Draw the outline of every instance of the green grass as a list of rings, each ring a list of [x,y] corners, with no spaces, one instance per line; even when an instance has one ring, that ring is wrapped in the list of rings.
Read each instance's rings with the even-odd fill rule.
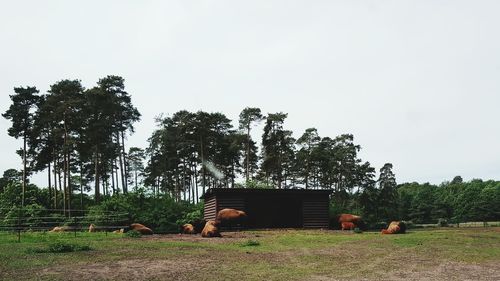
[[[28,248],[27,254],[28,253],[66,253],[71,252],[86,251],[90,251],[91,249],[92,248],[88,245],[67,242],[55,241],[57,242],[52,242],[50,243],[46,246],[42,247]]]
[[[104,233],[67,233],[22,233],[20,244],[15,233],[0,232],[0,279],[74,279],[88,278],[80,268],[123,265],[113,270],[113,279],[130,278],[129,266],[146,261],[133,270],[144,270],[144,274],[153,274],[150,279],[168,279],[165,270],[169,268],[176,280],[209,279],[204,273],[217,271],[217,279],[238,280],[260,280],[264,279],[283,280],[309,279],[319,276],[343,279],[369,278],[380,279],[392,272],[401,274],[401,269],[412,265],[412,272],[427,271],[441,264],[455,263],[465,268],[469,265],[491,266],[500,264],[500,228],[485,228],[416,230],[404,235],[381,235],[372,231],[358,234],[350,232],[311,230],[251,231],[240,233],[241,238],[221,238],[203,239],[196,236],[162,236],[129,238],[122,234]],[[471,270],[455,270],[458,279],[470,278]],[[436,275],[437,280],[445,277]],[[443,274],[441,270],[434,274]],[[41,277],[39,272],[46,272]],[[91,251],[78,251],[82,249]]]
[[[244,247],[251,247],[260,246],[260,242],[256,240],[248,240],[241,245]]]

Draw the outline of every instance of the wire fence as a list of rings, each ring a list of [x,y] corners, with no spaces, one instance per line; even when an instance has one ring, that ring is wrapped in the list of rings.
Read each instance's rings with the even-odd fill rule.
[[[471,221],[473,222],[447,223],[446,225],[432,224],[415,224],[414,227],[421,228],[445,227],[467,228],[491,227],[500,227],[500,221]]]
[[[130,224],[129,213],[121,212],[109,212],[101,211],[97,213],[86,210],[71,210],[70,214],[68,210],[58,209],[48,209],[16,208],[4,209],[0,208],[0,231],[16,233],[18,236],[18,241],[20,241],[22,232],[29,231],[52,231],[56,230],[60,232],[74,232],[75,236],[78,232],[89,231],[90,224],[93,224],[93,230],[106,232],[115,230],[126,229]]]

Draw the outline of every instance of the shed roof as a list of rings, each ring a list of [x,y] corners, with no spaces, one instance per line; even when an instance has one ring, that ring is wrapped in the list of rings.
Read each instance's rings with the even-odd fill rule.
[[[324,195],[329,196],[334,190],[327,189],[321,190],[299,189],[266,189],[244,188],[210,188],[199,198],[205,198],[213,195],[224,194],[251,194],[274,195]]]

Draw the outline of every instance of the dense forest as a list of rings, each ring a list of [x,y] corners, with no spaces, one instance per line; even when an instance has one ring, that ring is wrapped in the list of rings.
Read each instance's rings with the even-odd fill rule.
[[[500,182],[475,180],[463,182],[460,176],[440,185],[408,183],[398,185],[392,164],[388,163],[378,169],[358,156],[361,146],[355,143],[353,134],[343,134],[334,137],[322,136],[312,127],[294,137],[294,133],[286,128],[287,114],[282,112],[263,114],[259,108],[246,108],[241,111],[236,125],[222,113],[179,111],[170,116],[161,116],[156,119],[156,128],[148,140],[147,148],[127,147],[127,137],[134,132],[134,125],[142,117],[132,103],[131,95],[125,90],[124,79],[118,76],[108,76],[99,80],[93,88],[85,89],[79,80],[62,80],[52,85],[46,94],[40,94],[36,87],[17,87],[11,96],[12,104],[2,116],[12,122],[7,134],[20,140],[22,148],[17,151],[23,161],[22,169],[7,169],[0,180],[0,212],[7,213],[13,208],[22,207],[32,210],[61,209],[69,218],[74,210],[105,211],[124,211],[132,214],[130,218],[168,229],[187,216],[201,216],[200,197],[208,188],[277,188],[332,189],[331,213],[350,212],[361,214],[371,223],[396,219],[410,220],[416,223],[433,223],[441,219],[457,222],[471,220],[500,220]],[[42,188],[29,183],[30,175],[43,171],[47,173],[47,186]],[[253,132],[258,124],[264,125],[260,140],[251,137],[261,133]]]

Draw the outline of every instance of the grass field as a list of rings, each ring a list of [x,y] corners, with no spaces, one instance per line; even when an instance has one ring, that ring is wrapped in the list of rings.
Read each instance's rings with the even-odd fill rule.
[[[367,232],[360,234],[349,232],[318,230],[292,230],[248,231],[225,233],[223,238],[204,239],[198,236],[180,235],[155,235],[151,237],[127,238],[120,234],[88,233],[78,233],[76,239],[73,233],[22,233],[21,243],[17,243],[16,234],[0,232],[0,280],[98,280],[102,279],[117,280],[285,280],[364,280],[368,279],[381,280],[500,280],[500,228],[489,228],[439,229],[411,231],[404,235],[383,235]],[[51,253],[46,250],[53,244],[58,245],[66,243],[77,245],[83,249],[89,246],[90,250],[65,253]]]

